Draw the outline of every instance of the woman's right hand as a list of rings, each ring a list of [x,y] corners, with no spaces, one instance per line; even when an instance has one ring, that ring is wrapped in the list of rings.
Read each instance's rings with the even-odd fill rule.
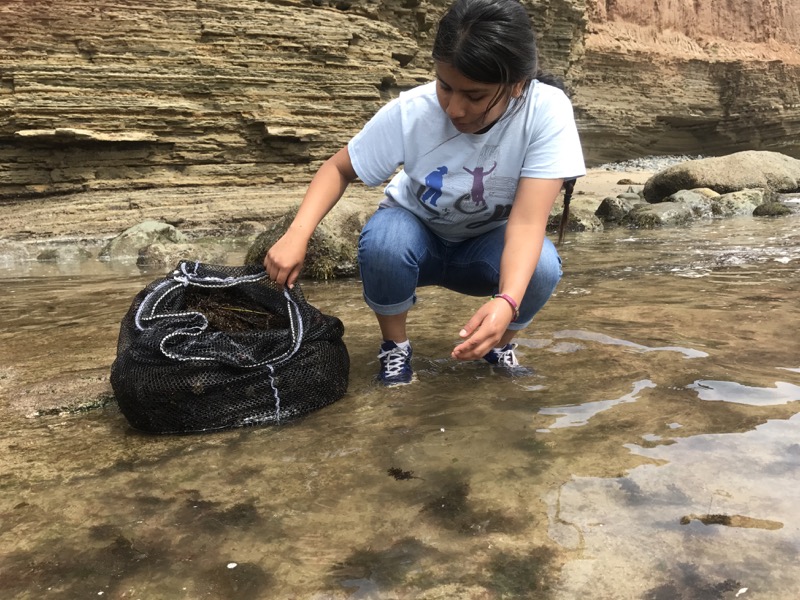
[[[290,289],[299,277],[307,251],[308,241],[304,236],[299,236],[290,229],[269,249],[264,258],[264,267],[271,280],[281,285],[287,285]]]

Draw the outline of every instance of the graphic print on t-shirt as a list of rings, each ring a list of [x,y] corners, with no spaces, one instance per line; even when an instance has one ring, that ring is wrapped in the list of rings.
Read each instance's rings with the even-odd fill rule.
[[[440,166],[435,170],[428,174],[425,179],[426,190],[420,199],[423,203],[429,201],[431,206],[436,206],[437,200],[441,197],[443,185],[444,175],[447,174],[448,170],[447,166]]]
[[[428,216],[427,221],[431,223],[446,224],[469,223],[468,228],[472,229],[507,219],[511,208],[511,204],[517,185],[517,179],[497,175],[498,163],[495,159],[499,149],[497,145],[486,145],[481,151],[476,163],[465,165],[458,169],[454,169],[445,165],[440,166],[426,175],[424,182],[417,190],[416,196],[417,200]]]
[[[484,196],[485,191],[484,178],[491,174],[497,166],[496,161],[488,171],[484,171],[484,167],[476,166],[472,171],[466,167],[462,167],[466,172],[473,176],[473,182],[471,190],[471,197],[474,203],[475,204],[485,206],[486,202]]]

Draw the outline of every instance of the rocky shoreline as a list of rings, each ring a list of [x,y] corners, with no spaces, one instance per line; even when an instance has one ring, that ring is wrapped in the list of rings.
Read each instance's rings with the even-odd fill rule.
[[[53,197],[0,202],[0,267],[13,268],[15,263],[34,260],[57,263],[79,260],[112,260],[135,261],[142,266],[169,266],[186,256],[206,262],[224,262],[232,242],[250,247],[250,262],[272,243],[302,199],[305,187],[293,183],[245,186],[198,186],[128,190],[99,190]],[[710,159],[677,155],[645,157],[591,168],[577,184],[570,211],[570,231],[600,231],[609,226],[644,228],[687,225],[696,220],[754,214],[777,215],[797,213],[797,203],[781,202],[778,195],[800,191],[800,161],[778,153],[749,151]],[[377,205],[381,190],[354,183],[317,231],[314,256],[307,261],[308,274],[320,280],[355,273],[354,243],[361,228]],[[552,212],[551,230],[555,230],[562,208],[560,199]]]
[[[607,163],[598,166],[596,169],[617,172],[646,172],[655,173],[662,170],[677,164],[691,160],[698,160],[704,158],[704,156],[698,155],[665,155],[661,156],[648,156],[619,161]]]

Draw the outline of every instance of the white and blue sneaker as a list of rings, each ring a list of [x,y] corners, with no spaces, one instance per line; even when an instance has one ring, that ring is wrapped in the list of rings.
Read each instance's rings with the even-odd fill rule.
[[[489,363],[496,366],[505,367],[518,367],[519,363],[514,351],[517,345],[513,343],[509,343],[504,346],[499,348],[494,348],[487,353],[483,358]]]
[[[380,362],[380,371],[378,375],[379,381],[385,386],[390,386],[403,385],[411,383],[413,378],[413,371],[411,365],[412,350],[410,344],[403,344],[406,348],[400,346],[392,341],[384,341],[381,346],[378,357]]]
[[[502,347],[498,348],[494,348],[483,357],[488,363],[496,367],[496,373],[512,377],[519,377],[530,376],[534,374],[533,369],[520,365],[514,351],[517,346],[515,343],[509,343]]]

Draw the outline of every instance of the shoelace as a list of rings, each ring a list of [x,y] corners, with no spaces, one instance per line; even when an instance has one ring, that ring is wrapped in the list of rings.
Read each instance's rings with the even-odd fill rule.
[[[404,367],[407,356],[407,352],[401,348],[397,347],[379,353],[379,359],[387,358],[384,369],[389,378],[400,374]]]
[[[514,352],[513,348],[505,351],[497,351],[498,360],[497,364],[498,366],[511,367],[518,366],[519,364]]]

